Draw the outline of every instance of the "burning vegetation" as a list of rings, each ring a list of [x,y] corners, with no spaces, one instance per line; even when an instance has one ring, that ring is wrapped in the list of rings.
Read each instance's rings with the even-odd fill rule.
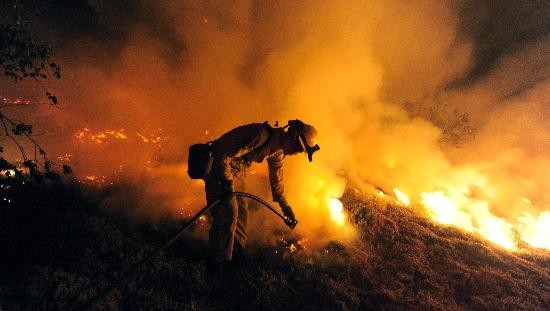
[[[324,309],[406,308],[412,305],[421,305],[440,310],[496,309],[503,307],[508,309],[544,310],[548,303],[550,257],[547,252],[539,250],[511,253],[471,233],[429,221],[427,213],[403,205],[395,200],[380,199],[380,195],[363,194],[348,188],[340,199],[347,225],[355,227],[359,237],[348,244],[335,240],[320,243],[315,236],[304,237],[297,232],[288,231],[282,223],[276,223],[269,232],[272,242],[252,240],[247,263],[228,272],[222,279],[207,272],[205,255],[208,251],[203,235],[208,229],[207,218],[202,219],[181,239],[135,273],[114,292],[103,299],[95,308],[155,308],[238,309],[243,307],[276,309],[300,306]],[[93,297],[115,278],[168,239],[182,223],[167,216],[154,225],[149,222],[136,222],[126,214],[106,213],[100,204],[112,194],[104,190],[79,184],[65,184],[61,187],[30,183],[11,190],[17,206],[2,209],[0,242],[6,249],[1,258],[0,305],[6,309],[70,308]],[[264,209],[252,212],[252,222],[271,216]],[[125,185],[131,193],[142,195],[139,184]],[[253,235],[267,234],[256,229],[252,229]],[[31,189],[35,199],[27,197]]]
[[[303,158],[285,159],[285,191],[300,223],[292,232],[272,221],[264,211],[253,208],[250,266],[232,272],[225,282],[213,282],[205,271],[207,216],[201,217],[193,231],[160,257],[105,302],[106,308],[220,309],[236,309],[245,304],[256,309],[289,309],[297,305],[332,309],[401,308],[422,304],[437,309],[543,309],[549,305],[550,176],[550,85],[549,3],[542,1],[463,1],[459,3],[419,1],[405,5],[398,1],[232,2],[186,1],[181,2],[126,1],[124,6],[104,1],[81,1],[71,9],[51,0],[25,4],[38,13],[35,30],[26,23],[2,23],[0,59],[7,79],[0,81],[0,240],[8,255],[1,256],[0,308],[66,308],[99,292],[96,281],[103,284],[152,249],[204,205],[203,182],[189,180],[185,174],[186,149],[193,143],[211,141],[237,124],[270,120],[272,125],[299,117],[318,128],[320,145],[325,146],[311,165]],[[49,33],[67,79],[56,84],[54,95],[49,91],[48,76],[60,78],[60,65],[50,61],[53,49],[30,40],[31,29],[46,38]],[[268,199],[266,166],[251,166],[247,190]],[[52,20],[45,7],[67,18]],[[18,53],[15,47],[26,47],[29,53]],[[304,304],[302,292],[311,300]]]

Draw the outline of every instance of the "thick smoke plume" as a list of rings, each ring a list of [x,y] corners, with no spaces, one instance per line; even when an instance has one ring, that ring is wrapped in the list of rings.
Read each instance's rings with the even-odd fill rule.
[[[55,88],[63,104],[61,110],[48,113],[46,121],[36,126],[48,129],[47,145],[59,156],[69,152],[74,169],[82,175],[122,176],[150,184],[149,191],[162,194],[166,204],[183,215],[205,203],[199,184],[185,177],[186,150],[191,143],[212,140],[237,125],[251,122],[278,121],[283,125],[287,120],[299,118],[318,127],[321,150],[310,165],[303,155],[287,159],[285,167],[287,193],[300,221],[299,231],[320,240],[344,239],[352,234],[347,227],[333,223],[326,201],[341,196],[348,180],[365,189],[379,188],[390,194],[396,187],[408,194],[413,202],[421,203],[426,193],[441,192],[460,201],[460,209],[473,227],[482,228],[480,210],[515,224],[518,217],[536,217],[550,207],[548,188],[549,153],[548,96],[549,45],[542,28],[548,25],[533,22],[531,10],[517,10],[532,22],[525,26],[513,12],[475,17],[478,8],[493,12],[488,3],[425,1],[235,1],[128,1],[128,10],[106,1],[87,1],[86,9],[92,13],[85,31],[72,33],[58,44],[59,60],[64,66],[64,79]],[[483,25],[491,24],[492,19],[506,18],[534,36],[525,39],[513,32],[500,41],[483,31]],[[268,198],[265,166],[253,166],[252,189]],[[93,133],[103,131],[124,132],[124,140],[108,133],[100,145],[93,141]],[[504,25],[495,25],[495,31],[504,31]]]

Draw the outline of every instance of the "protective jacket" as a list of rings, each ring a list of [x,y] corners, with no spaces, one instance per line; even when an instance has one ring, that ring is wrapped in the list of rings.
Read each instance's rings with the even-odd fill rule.
[[[284,195],[283,172],[283,161],[284,155],[282,149],[273,150],[269,143],[270,139],[279,139],[278,135],[283,135],[283,130],[279,128],[273,128],[266,123],[255,123],[241,126],[240,126],[226,133],[214,142],[214,160],[210,178],[218,180],[232,180],[237,172],[250,166],[252,162],[262,163],[267,158],[270,185],[274,202],[279,202]]]

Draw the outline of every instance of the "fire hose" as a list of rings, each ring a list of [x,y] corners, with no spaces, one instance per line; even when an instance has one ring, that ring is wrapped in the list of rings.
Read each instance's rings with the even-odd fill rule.
[[[144,264],[154,258],[159,253],[170,246],[172,244],[182,235],[184,231],[196,222],[199,218],[213,207],[220,203],[222,199],[218,199],[202,209],[185,224],[181,227],[177,233],[165,243],[154,250],[148,255],[136,263],[109,286],[89,300],[77,305],[73,310],[85,310],[90,308],[114,290],[119,287],[121,283],[125,281],[133,273]],[[236,197],[246,197],[256,201],[266,207],[283,220],[286,225],[292,229],[297,225],[297,220],[288,217],[282,214],[275,209],[267,202],[257,196],[244,192],[233,192],[232,195]]]

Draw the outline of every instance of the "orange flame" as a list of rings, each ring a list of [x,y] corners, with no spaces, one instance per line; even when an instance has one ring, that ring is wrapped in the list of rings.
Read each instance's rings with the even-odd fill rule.
[[[456,226],[468,231],[477,233],[492,242],[510,250],[516,249],[517,243],[514,236],[513,225],[503,219],[493,215],[489,209],[489,204],[487,201],[475,200],[461,194],[448,195],[441,191],[421,193],[421,203],[429,212],[433,220],[443,224]]]
[[[436,222],[447,225],[452,225],[473,233],[479,234],[490,241],[507,249],[512,250],[518,250],[518,238],[532,246],[541,248],[550,249],[550,212],[543,212],[537,217],[529,213],[523,213],[517,220],[515,224],[492,214],[489,207],[490,205],[489,201],[471,198],[459,191],[455,192],[433,191],[435,192],[422,192],[420,195],[420,202],[423,207],[426,208],[431,218]],[[408,197],[405,193],[397,188],[393,189],[399,201],[406,205]],[[524,198],[524,202],[532,203],[529,199]]]
[[[98,144],[102,144],[109,140],[125,140],[129,137],[124,133],[124,129],[116,130],[109,130],[99,131],[94,133],[88,128],[84,128],[73,135],[78,140],[82,142],[89,141]]]
[[[101,144],[116,140],[120,141],[125,139],[127,142],[130,138],[124,129],[115,130],[107,129],[94,132],[90,129],[85,127],[74,134],[74,138],[83,143],[89,142],[97,144]],[[135,132],[135,136],[143,143],[156,144],[160,146],[160,143],[168,139],[168,138],[155,133],[148,134],[144,134],[139,132]]]
[[[329,198],[328,206],[330,211],[330,215],[332,220],[339,225],[344,225],[345,223],[345,217],[343,209],[343,205],[341,201],[339,199],[335,198],[331,198],[330,200]]]
[[[410,200],[407,194],[404,193],[397,188],[394,188],[393,190],[397,198],[400,203],[406,206],[410,205]]]
[[[518,217],[519,224],[518,227],[518,231],[522,239],[529,244],[533,246],[541,248],[550,249],[550,211],[545,211],[537,217],[533,215],[525,212],[522,216]]]

